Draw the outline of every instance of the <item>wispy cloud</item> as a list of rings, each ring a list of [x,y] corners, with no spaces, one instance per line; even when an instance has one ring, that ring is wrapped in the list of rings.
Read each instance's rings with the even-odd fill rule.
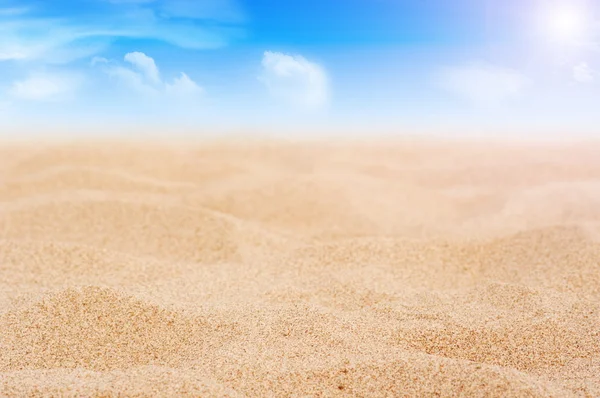
[[[262,65],[263,70],[259,80],[264,83],[269,91],[275,98],[297,105],[310,108],[317,108],[322,107],[328,104],[330,99],[330,93],[329,80],[326,71],[318,64],[310,61],[299,55],[292,55],[275,52],[267,51],[263,54]]]
[[[439,70],[435,77],[436,84],[442,89],[452,94],[476,104],[487,105],[497,104],[502,102],[520,97],[530,83],[529,78],[515,70],[488,64],[478,63],[445,68]]]
[[[576,82],[583,83],[589,83],[595,81],[595,74],[591,67],[587,63],[583,62],[573,67],[573,77]]]
[[[0,7],[0,17],[12,17],[25,14],[29,11],[29,8],[25,7],[8,7],[4,8]]]
[[[0,60],[39,60],[52,63],[63,63],[93,55],[103,50],[115,40],[119,38],[159,40],[182,48],[194,49],[215,48],[227,44],[229,40],[241,33],[241,25],[244,20],[243,14],[234,0],[153,0],[148,1],[134,0],[91,0],[85,3],[78,3],[75,8],[71,2],[60,1],[44,3],[18,0],[9,2],[8,6],[0,9]]]
[[[55,101],[70,98],[76,92],[83,82],[83,78],[77,74],[67,75],[69,74],[53,74],[41,73],[39,74],[31,74],[28,78],[14,82],[8,92],[14,99],[36,101]]]
[[[198,98],[203,92],[202,88],[195,83],[187,74],[182,73],[171,82],[166,82],[161,78],[159,69],[154,60],[154,59],[141,52],[132,52],[124,55],[124,61],[130,64],[133,67],[128,67],[121,64],[97,57],[92,60],[92,66],[100,67],[109,76],[115,80],[120,85],[128,90],[143,95],[155,97],[167,96],[190,99]]]
[[[160,14],[169,17],[179,17],[201,19],[208,19],[231,23],[240,23],[244,21],[245,17],[238,3],[233,0],[147,0],[132,0],[144,3],[154,3]]]

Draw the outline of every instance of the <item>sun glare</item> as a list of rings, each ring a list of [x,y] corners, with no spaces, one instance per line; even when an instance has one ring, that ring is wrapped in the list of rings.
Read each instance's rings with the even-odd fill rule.
[[[551,8],[546,11],[542,21],[542,27],[549,39],[563,43],[569,43],[578,42],[584,39],[588,28],[588,23],[586,11],[583,7],[578,7],[573,4],[563,4]]]

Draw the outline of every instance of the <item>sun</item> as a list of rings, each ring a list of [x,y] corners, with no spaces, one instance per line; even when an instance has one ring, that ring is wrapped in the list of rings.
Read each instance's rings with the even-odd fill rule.
[[[585,7],[572,3],[565,3],[552,6],[545,10],[541,19],[541,26],[549,40],[567,44],[582,41],[585,37],[589,28],[589,23],[587,13]]]

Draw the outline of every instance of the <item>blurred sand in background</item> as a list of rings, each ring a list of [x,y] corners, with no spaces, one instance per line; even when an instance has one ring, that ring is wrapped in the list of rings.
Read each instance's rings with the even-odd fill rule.
[[[91,143],[44,145],[5,144],[0,149],[0,396],[537,396],[600,396],[600,145],[389,142],[349,143],[270,142],[185,144]]]

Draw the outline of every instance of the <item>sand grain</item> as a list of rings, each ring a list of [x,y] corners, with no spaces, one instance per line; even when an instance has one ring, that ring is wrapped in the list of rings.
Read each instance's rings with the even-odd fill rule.
[[[190,145],[92,144],[0,147],[0,396],[405,396],[600,397],[600,163],[590,146],[463,143],[264,143]]]

